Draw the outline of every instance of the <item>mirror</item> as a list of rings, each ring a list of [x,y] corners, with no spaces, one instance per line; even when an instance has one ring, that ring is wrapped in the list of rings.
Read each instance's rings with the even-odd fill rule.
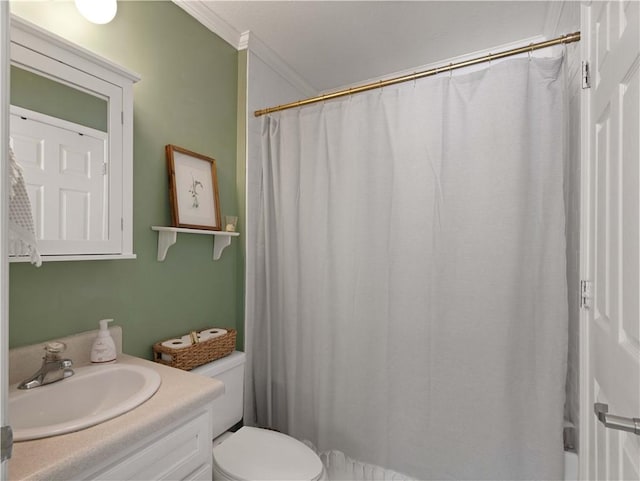
[[[43,76],[15,65],[11,65],[10,72],[10,102],[12,106],[16,106],[105,132],[108,132],[108,104],[106,99],[84,92],[64,83]]]

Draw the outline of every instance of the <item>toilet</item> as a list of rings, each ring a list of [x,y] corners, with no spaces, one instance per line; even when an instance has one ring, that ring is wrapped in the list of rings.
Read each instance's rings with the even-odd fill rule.
[[[326,472],[320,459],[314,451],[301,442],[287,435],[271,430],[244,426],[234,433],[226,431],[241,420],[243,413],[243,401],[245,354],[241,352],[236,351],[223,358],[193,369],[193,373],[220,380],[225,384],[225,393],[213,401],[213,481],[234,481],[267,480],[290,481],[327,481]]]

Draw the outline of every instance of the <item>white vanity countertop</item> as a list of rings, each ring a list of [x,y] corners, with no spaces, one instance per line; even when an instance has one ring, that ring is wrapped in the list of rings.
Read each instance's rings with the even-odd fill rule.
[[[8,464],[9,480],[45,480],[49,481],[58,480],[64,481],[75,479],[83,473],[97,466],[107,458],[114,456],[165,426],[203,406],[224,392],[224,386],[222,382],[123,354],[119,354],[117,363],[138,364],[153,368],[161,375],[162,381],[159,389],[149,400],[131,411],[98,425],[73,433],[35,440],[14,443],[13,454]]]

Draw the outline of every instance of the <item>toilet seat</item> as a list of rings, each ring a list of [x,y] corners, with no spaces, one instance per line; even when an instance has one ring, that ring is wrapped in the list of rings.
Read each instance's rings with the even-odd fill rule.
[[[319,457],[306,445],[289,436],[278,432],[252,427],[243,427],[213,449],[213,455],[214,473],[216,469],[230,479],[246,481],[253,480],[278,480],[315,481],[323,479],[324,469]]]

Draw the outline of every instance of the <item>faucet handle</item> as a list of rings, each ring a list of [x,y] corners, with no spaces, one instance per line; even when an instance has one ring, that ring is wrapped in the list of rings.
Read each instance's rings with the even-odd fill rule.
[[[56,341],[52,341],[54,342],[49,342],[45,344],[44,349],[46,353],[44,357],[54,359],[58,357],[58,355],[66,350],[66,344],[62,342]]]
[[[46,343],[44,349],[49,353],[60,353],[66,350],[66,344],[62,342],[56,341]]]

